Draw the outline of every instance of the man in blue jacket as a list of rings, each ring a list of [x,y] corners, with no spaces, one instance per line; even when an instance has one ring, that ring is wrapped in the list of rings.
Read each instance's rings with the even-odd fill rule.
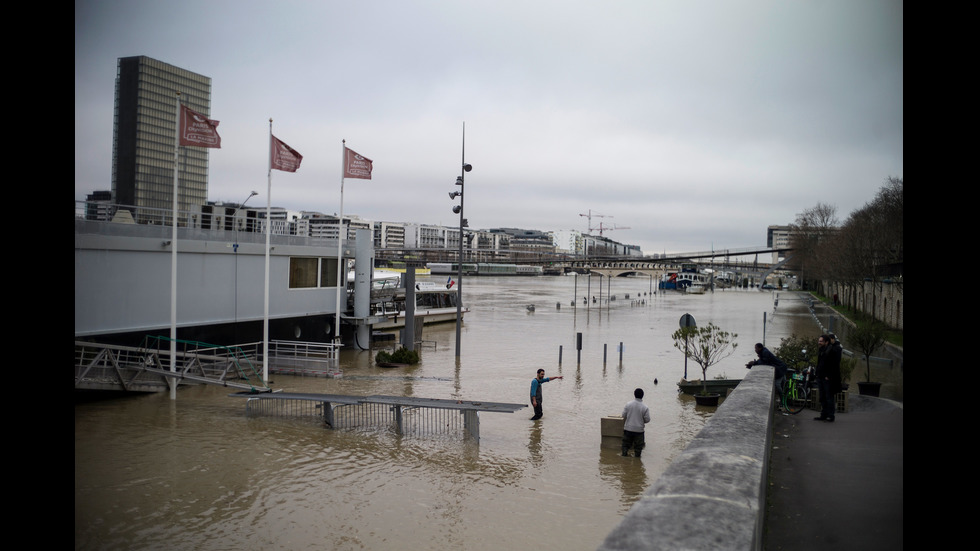
[[[563,376],[549,378],[545,378],[545,369],[538,369],[536,378],[532,380],[531,384],[530,395],[531,404],[534,409],[534,415],[530,420],[536,420],[541,418],[543,414],[542,403],[543,394],[541,385],[554,379],[563,379]]]

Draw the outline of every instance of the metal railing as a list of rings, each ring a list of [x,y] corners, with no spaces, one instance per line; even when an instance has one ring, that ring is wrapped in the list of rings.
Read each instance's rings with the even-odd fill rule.
[[[293,393],[260,394],[236,393],[231,396],[247,398],[246,415],[268,415],[278,417],[310,417],[322,420],[324,424],[335,429],[390,429],[401,435],[436,436],[468,434],[479,441],[480,429],[479,412],[513,413],[527,406],[522,404],[374,395],[370,396],[359,396]]]
[[[380,403],[360,403],[362,404],[338,406],[333,413],[333,429],[389,428],[403,435],[423,437],[457,434],[461,434],[464,427],[463,419],[465,411],[426,407],[402,407]]]
[[[388,430],[404,436],[423,437],[461,437],[467,432],[479,439],[478,422],[474,413],[453,409],[413,406],[407,406],[369,401],[359,401],[355,403],[319,402],[304,398],[293,399],[277,395],[277,399],[249,399],[246,404],[246,415],[301,419],[318,418],[332,429],[358,431],[363,430],[373,431]],[[469,424],[476,421],[475,431],[470,429]]]
[[[256,384],[268,388],[261,380],[261,369],[256,366],[241,347],[216,345],[202,342],[176,339],[178,355],[177,354],[176,371],[184,377],[194,376],[221,383],[235,379],[258,382]],[[146,336],[141,347],[146,352],[149,362],[156,362],[157,366],[168,368],[169,364],[171,338],[162,336]],[[165,357],[167,364],[161,362]]]
[[[251,242],[260,242],[265,232],[265,209],[237,208],[233,206],[214,206],[213,212],[208,212],[199,207],[189,210],[180,210],[177,214],[178,227],[225,238],[233,234],[236,240]],[[168,209],[134,206],[95,201],[75,201],[75,217],[76,221],[167,227],[172,226],[173,211]],[[304,244],[331,246],[336,247],[336,235],[321,236],[297,235],[289,222],[281,217],[281,209],[277,209],[273,212],[271,232],[273,239],[302,239]],[[352,244],[356,243],[353,231],[344,241]]]
[[[172,209],[166,209],[125,205],[95,201],[75,201],[75,218],[95,221],[142,224],[149,225],[168,226],[172,225],[173,215]],[[186,227],[195,214],[200,216],[201,212],[178,211],[178,227]]]
[[[171,365],[170,338],[161,336],[147,336],[139,347],[132,347],[75,341],[75,389],[86,389],[140,391],[146,392],[163,390],[169,386],[168,380],[190,381],[237,388],[246,390],[269,392],[269,388],[261,379],[260,370],[241,347],[220,346],[194,341],[177,340],[177,351],[174,361],[175,371],[170,371]]]
[[[331,343],[274,340],[270,341],[269,354],[270,358],[269,365],[271,372],[287,374],[310,375],[332,377],[338,377],[342,375],[339,365],[339,355],[340,345]]]

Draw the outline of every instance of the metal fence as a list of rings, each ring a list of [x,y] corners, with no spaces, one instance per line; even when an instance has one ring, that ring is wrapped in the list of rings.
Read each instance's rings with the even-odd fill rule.
[[[286,374],[324,376],[332,378],[343,376],[339,366],[339,355],[340,345],[331,343],[274,340],[270,342],[269,352],[270,360],[269,364],[270,372]]]
[[[419,437],[461,436],[466,428],[464,419],[466,412],[452,409],[393,405],[388,403],[366,402],[337,404],[332,402],[316,402],[305,398],[297,399],[248,399],[246,406],[246,416],[268,416],[282,418],[317,418],[335,430],[391,430],[403,435]]]
[[[319,419],[331,428],[352,430],[367,429],[393,430],[402,435],[425,436],[439,436],[468,434],[479,441],[480,426],[479,412],[513,413],[527,406],[520,404],[376,395],[368,396],[292,393],[238,393],[231,395],[247,398],[246,414],[250,416],[266,415],[278,417],[303,417]]]

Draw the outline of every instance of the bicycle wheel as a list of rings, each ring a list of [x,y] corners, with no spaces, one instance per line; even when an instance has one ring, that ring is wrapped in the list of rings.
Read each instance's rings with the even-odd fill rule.
[[[779,410],[786,411],[787,402],[786,398],[790,390],[791,383],[788,378],[784,378],[778,390],[777,401],[777,406]]]
[[[784,407],[788,413],[797,414],[804,409],[807,401],[805,390],[794,382],[790,384],[786,394],[784,396]]]

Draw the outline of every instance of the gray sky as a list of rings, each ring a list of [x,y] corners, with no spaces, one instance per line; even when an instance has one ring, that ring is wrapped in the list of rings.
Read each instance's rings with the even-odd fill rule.
[[[820,202],[835,204],[841,219],[872,198],[887,176],[903,176],[903,2],[883,0],[719,1],[394,1],[75,0],[75,199],[111,186],[112,108],[117,57],[144,55],[212,77],[211,117],[221,122],[222,149],[210,151],[209,200],[242,201],[253,188],[261,193],[248,204],[265,205],[269,117],[274,119],[273,133],[305,156],[298,173],[273,172],[272,204],[294,210],[339,211],[341,143],[374,161],[373,180],[346,180],[343,211],[370,219],[457,225],[448,195],[459,172],[462,124],[466,123],[466,160],[475,167],[466,180],[466,215],[471,228],[587,229],[587,211],[608,216],[592,222],[627,227],[604,234],[652,253],[764,245],[767,225],[791,223],[797,213]]]

